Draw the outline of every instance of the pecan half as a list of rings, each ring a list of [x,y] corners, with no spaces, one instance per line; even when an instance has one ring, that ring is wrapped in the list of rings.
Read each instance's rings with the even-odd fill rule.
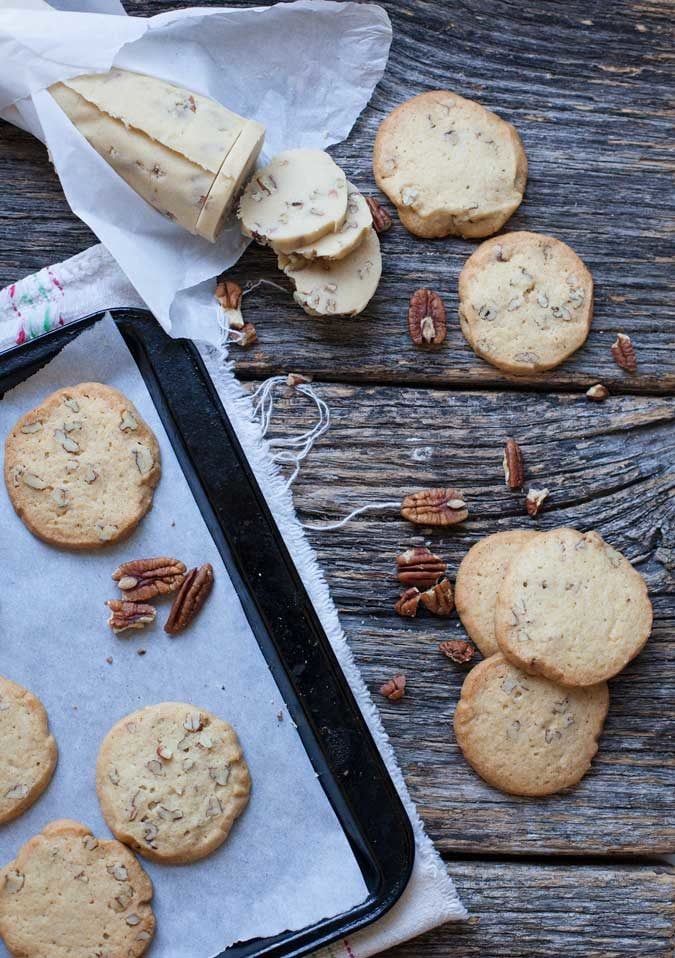
[[[594,401],[600,402],[608,398],[609,394],[609,390],[602,384],[599,383],[591,386],[586,392],[586,397]]]
[[[405,551],[396,558],[397,572],[397,578],[402,583],[415,585],[421,588],[428,588],[434,585],[447,569],[447,565],[442,559],[435,555],[427,547],[414,547]]]
[[[110,608],[111,614],[107,623],[116,634],[132,629],[142,629],[147,625],[153,623],[156,617],[156,611],[154,607],[147,604],[121,600],[108,600],[105,604]]]
[[[631,373],[636,371],[637,367],[637,357],[630,336],[619,332],[615,341],[611,347],[611,353],[616,363],[623,369]]]
[[[512,438],[508,438],[505,447],[503,461],[503,465],[505,480],[507,487],[512,490],[517,490],[521,488],[524,481],[524,462],[521,450],[516,440]]]
[[[415,587],[411,587],[402,593],[394,608],[397,614],[406,617],[415,617],[421,596],[419,589]]]
[[[166,623],[164,629],[168,634],[175,635],[184,630],[194,619],[204,604],[212,588],[214,579],[212,566],[207,563],[198,568],[193,568],[188,572],[180,589],[175,598]]]
[[[458,664],[467,664],[474,657],[475,649],[473,645],[465,640],[447,640],[439,644],[439,650],[450,660]]]
[[[390,229],[392,225],[392,221],[391,217],[387,211],[379,202],[375,197],[369,196],[365,196],[364,198],[370,210],[373,223],[373,227],[378,234],[385,232]]]
[[[444,617],[450,616],[454,608],[454,602],[452,586],[448,579],[443,579],[432,587],[421,594],[420,600],[426,609],[433,614]]]
[[[125,594],[125,600],[143,602],[158,595],[163,595],[176,591],[182,584],[186,568],[184,564],[175,559],[167,557],[157,557],[130,561],[122,564],[112,573],[112,579],[117,582],[118,586]]]
[[[240,307],[242,292],[241,288],[237,283],[225,280],[219,277],[214,295],[216,299],[226,313],[230,329],[242,329],[244,326],[244,322]]]
[[[412,341],[417,345],[439,345],[444,341],[446,334],[446,316],[444,304],[439,295],[429,289],[421,288],[414,292],[410,300],[408,315],[409,330]]]
[[[404,498],[401,507],[401,514],[403,518],[416,524],[434,526],[447,526],[456,524],[466,519],[468,515],[468,510],[462,494],[454,489],[436,488],[413,493]]]
[[[406,677],[404,674],[398,674],[383,684],[380,688],[380,693],[386,698],[391,701],[396,701],[401,699],[405,695]]]
[[[540,512],[543,506],[545,500],[549,494],[548,488],[541,488],[539,489],[531,488],[527,494],[525,502],[527,514],[532,517],[536,517]]]

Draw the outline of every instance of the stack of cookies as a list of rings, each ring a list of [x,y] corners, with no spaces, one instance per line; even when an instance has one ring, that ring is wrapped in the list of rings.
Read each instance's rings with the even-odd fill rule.
[[[609,705],[608,681],[641,651],[651,632],[652,610],[645,582],[627,559],[606,543],[597,532],[581,533],[568,527],[545,532],[517,531],[494,534],[473,546],[458,569],[455,596],[457,610],[468,633],[486,658],[466,678],[455,714],[455,734],[466,759],[489,784],[511,794],[537,796],[553,793],[578,782],[591,765]]]
[[[294,300],[312,316],[355,315],[362,312],[374,294],[381,275],[380,246],[367,202],[328,154],[320,150],[296,149],[280,153],[253,177],[242,196],[238,211],[242,232],[262,245],[269,245],[277,254],[279,268],[285,272],[295,286]]]

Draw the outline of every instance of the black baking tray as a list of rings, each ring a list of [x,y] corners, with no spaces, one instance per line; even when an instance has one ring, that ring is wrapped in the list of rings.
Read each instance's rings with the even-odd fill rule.
[[[296,958],[350,935],[384,915],[398,899],[408,883],[414,860],[414,840],[410,821],[344,676],[198,351],[190,341],[171,339],[148,312],[137,310],[116,310],[112,315],[141,373],[197,503],[228,570],[254,634],[288,708],[312,764],[349,841],[368,890],[367,900],[353,909],[300,930],[230,946],[218,958]],[[84,330],[102,318],[103,313],[81,319],[9,351],[0,358],[0,390],[2,394],[34,373]]]

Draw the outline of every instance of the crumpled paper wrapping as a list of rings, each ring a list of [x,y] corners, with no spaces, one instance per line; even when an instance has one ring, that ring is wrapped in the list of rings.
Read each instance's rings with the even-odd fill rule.
[[[260,121],[268,128],[262,159],[290,147],[324,148],[345,139],[384,71],[392,36],[387,13],[378,5],[328,0],[298,0],[273,6],[243,9],[195,8],[164,13],[148,19],[95,13],[0,9],[0,116],[34,133],[46,142],[70,205],[104,243],[159,321],[173,335],[216,342],[218,331],[212,297],[212,278],[238,260],[246,244],[235,221],[226,227],[215,246],[186,232],[147,205],[84,140],[45,90],[50,84],[68,77],[117,67],[157,76],[213,98],[239,114]],[[81,8],[117,11],[116,0],[79,1]],[[73,8],[76,0],[53,0],[53,6]]]

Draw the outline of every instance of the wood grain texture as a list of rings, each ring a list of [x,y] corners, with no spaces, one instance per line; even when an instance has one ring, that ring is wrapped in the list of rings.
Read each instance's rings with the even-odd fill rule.
[[[314,385],[331,410],[331,427],[306,460],[293,489],[300,518],[315,526],[338,518],[367,503],[394,501],[417,489],[445,484],[463,491],[470,508],[468,521],[445,530],[420,529],[399,518],[397,507],[359,516],[341,530],[309,533],[366,680],[373,690],[397,671],[408,674],[407,696],[400,702],[378,700],[413,796],[435,841],[444,852],[559,854],[635,854],[675,850],[675,710],[672,693],[675,683],[675,551],[675,398],[615,397],[600,405],[568,394],[449,392],[423,389]],[[392,609],[400,590],[394,574],[394,556],[412,544],[426,544],[449,562],[451,579],[468,548],[483,535],[513,527],[548,529],[563,525],[596,530],[631,559],[647,581],[655,611],[654,633],[643,653],[611,684],[612,704],[598,756],[591,772],[575,790],[545,799],[514,799],[487,786],[465,763],[455,743],[450,721],[465,674],[441,656],[437,644],[445,638],[465,636],[457,617],[445,621],[422,613],[414,620],[399,618]],[[524,454],[526,482],[552,490],[538,522],[524,514],[524,495],[506,489],[501,462],[504,442],[509,435],[517,439]],[[281,387],[273,435],[298,434],[314,420],[310,401]]]

